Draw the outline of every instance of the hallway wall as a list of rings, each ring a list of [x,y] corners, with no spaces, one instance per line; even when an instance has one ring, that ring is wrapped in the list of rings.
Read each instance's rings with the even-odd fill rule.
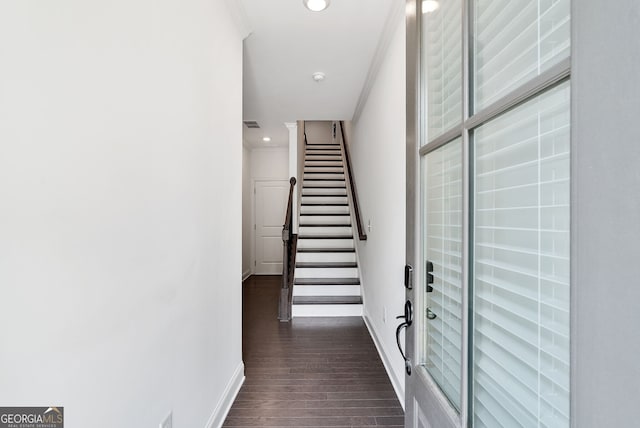
[[[173,410],[173,427],[205,427],[242,378],[241,343],[241,249],[242,91],[242,39],[223,0],[121,0],[107,1],[61,0],[53,2],[1,2],[0,13],[0,258],[0,402],[4,406],[64,406],[67,427],[156,427]]]
[[[404,302],[403,271],[405,262],[405,70],[405,25],[403,17],[398,16],[398,23],[380,69],[359,119],[346,128],[351,135],[349,141],[361,211],[365,225],[370,221],[372,227],[365,242],[356,240],[361,267],[364,298],[364,317],[377,338],[386,365],[391,367],[391,378],[401,396],[404,396],[404,363],[398,351],[395,340],[395,330],[398,322],[394,317],[402,313]]]

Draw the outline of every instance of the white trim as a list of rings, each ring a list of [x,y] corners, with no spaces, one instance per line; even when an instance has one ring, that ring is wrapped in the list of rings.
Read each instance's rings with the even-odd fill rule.
[[[383,63],[390,44],[397,28],[401,17],[404,17],[404,1],[393,0],[391,5],[390,10],[370,65],[364,84],[358,99],[352,120],[354,123],[358,120],[367,101],[381,67]]]
[[[243,40],[247,38],[252,32],[247,15],[240,1],[236,0],[225,0],[225,3],[233,21],[240,35]]]
[[[377,335],[368,316],[363,313],[363,319],[367,327],[382,361],[389,378],[395,391],[399,401],[404,411],[405,407],[405,396],[404,389],[400,385],[399,379],[396,377],[395,373],[392,369],[392,365]]]
[[[242,279],[243,283],[250,275],[251,277],[251,268],[250,268],[243,272],[242,277]]]
[[[244,372],[244,363],[241,361],[226,387],[217,405],[204,428],[220,428],[224,422],[230,410],[232,405],[236,398],[245,379]]]

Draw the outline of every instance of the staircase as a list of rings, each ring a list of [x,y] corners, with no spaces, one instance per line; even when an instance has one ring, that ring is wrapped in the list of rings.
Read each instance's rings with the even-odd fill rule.
[[[346,186],[342,153],[339,144],[307,144],[305,154],[305,161],[293,292],[292,317],[325,316],[362,316],[362,301],[359,274],[355,256],[354,237]]]

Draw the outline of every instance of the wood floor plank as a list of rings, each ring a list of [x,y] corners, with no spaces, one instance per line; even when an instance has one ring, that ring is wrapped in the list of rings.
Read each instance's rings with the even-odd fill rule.
[[[243,283],[243,357],[246,379],[224,423],[224,427],[350,427],[401,427],[404,423],[404,413],[365,325],[361,317],[329,318],[298,318],[289,323],[281,323],[276,319],[281,276],[253,276]]]

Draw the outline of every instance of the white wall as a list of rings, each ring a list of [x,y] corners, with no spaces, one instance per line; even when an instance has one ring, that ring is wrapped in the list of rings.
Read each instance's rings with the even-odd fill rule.
[[[394,317],[403,313],[404,297],[403,276],[405,260],[405,72],[405,33],[404,20],[398,19],[397,27],[368,99],[357,122],[352,123],[352,135],[349,141],[361,211],[365,225],[371,220],[372,230],[367,232],[368,238],[365,242],[357,240],[359,260],[361,267],[366,319],[379,343],[383,357],[391,368],[390,377],[403,396],[404,388],[404,363],[398,351],[395,340],[395,331],[398,321]],[[386,309],[386,321],[382,320]]]
[[[241,353],[241,190],[242,151],[241,130],[241,38],[222,0],[116,0],[110,1],[60,0],[53,2],[20,1],[0,3],[0,279],[0,404],[7,405],[64,405],[68,427],[155,427],[173,409],[175,427],[205,427],[235,373],[242,376]]]
[[[305,121],[305,131],[307,138],[307,144],[331,144],[333,139],[332,132],[332,121]]]
[[[275,148],[255,149],[251,150],[250,175],[252,180],[261,179],[288,179],[289,170],[288,157],[288,147],[279,147]]]
[[[572,427],[589,428],[634,426],[640,417],[640,365],[637,358],[640,353],[640,297],[638,256],[640,252],[640,175],[638,167],[640,156],[640,129],[636,124],[640,109],[640,87],[636,78],[640,73],[640,4],[635,0],[619,0],[604,8],[594,0],[572,2],[572,69],[571,73],[572,111],[572,187],[571,216],[572,234],[571,306],[572,382]]]
[[[289,180],[289,151],[288,147],[275,147],[271,148],[261,148],[249,150],[245,149],[248,154],[248,177],[249,183],[248,196],[245,192],[245,197],[248,198],[248,208],[249,212],[243,212],[243,220],[247,214],[250,222],[243,224],[243,238],[248,236],[248,251],[243,251],[243,266],[249,266],[250,272],[254,273],[255,247],[255,240],[253,229],[255,214],[255,206],[254,189],[256,180]],[[243,269],[243,276],[247,271]],[[243,210],[246,209],[243,203]]]

